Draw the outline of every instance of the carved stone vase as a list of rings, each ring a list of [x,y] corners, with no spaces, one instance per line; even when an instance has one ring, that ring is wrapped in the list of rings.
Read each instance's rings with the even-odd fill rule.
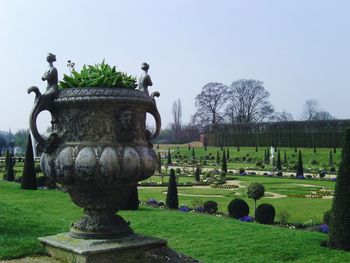
[[[132,187],[136,187],[137,182],[151,176],[157,168],[156,154],[152,148],[151,140],[158,136],[161,125],[160,116],[153,98],[138,90],[110,88],[73,88],[59,91],[55,98],[46,99],[44,95],[38,94],[30,118],[30,124],[31,130],[38,143],[38,148],[42,150],[41,163],[42,170],[49,178],[58,183],[68,192],[73,202],[80,207],[84,208],[84,216],[72,225],[69,235],[79,238],[115,238],[131,234],[132,230],[127,222],[115,213],[124,205],[130,194]],[[37,131],[36,120],[39,113],[47,109],[52,114],[52,134],[47,138],[43,138]],[[153,115],[156,123],[156,130],[153,135],[145,128],[146,113]]]

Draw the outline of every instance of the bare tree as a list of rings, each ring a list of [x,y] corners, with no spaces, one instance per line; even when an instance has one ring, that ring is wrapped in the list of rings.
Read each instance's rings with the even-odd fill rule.
[[[289,121],[293,121],[294,119],[291,113],[286,112],[286,111],[284,108],[282,112],[276,112],[272,115],[271,116],[269,120],[272,121],[280,122]]]
[[[228,97],[228,87],[220,83],[212,83],[212,82],[205,85],[202,89],[201,93],[196,96],[195,100],[195,104],[197,111],[193,117],[193,123],[198,123],[202,127],[209,124],[215,126],[224,120],[226,112],[224,111]]]
[[[269,96],[269,92],[265,90],[262,82],[261,81],[249,79],[249,80],[242,79],[233,82],[230,89],[229,94],[229,104],[227,108],[227,113],[230,123],[246,123],[259,122],[269,118],[274,111],[272,104],[268,100]]]
[[[301,115],[301,119],[304,120],[328,120],[337,119],[333,116],[327,111],[322,110],[319,105],[318,101],[311,99],[307,100],[306,100],[303,106],[303,111]]]
[[[172,114],[173,114],[173,118],[172,129],[177,133],[181,130],[181,126],[182,120],[181,122],[182,114],[182,109],[181,100],[179,99],[173,103]]]
[[[331,115],[328,111],[321,111],[319,112],[318,112],[314,115],[313,120],[332,120],[336,119],[335,117]]]
[[[304,120],[313,120],[314,117],[320,110],[318,101],[311,99],[307,100],[306,100],[303,106],[303,111],[301,115],[301,119]]]

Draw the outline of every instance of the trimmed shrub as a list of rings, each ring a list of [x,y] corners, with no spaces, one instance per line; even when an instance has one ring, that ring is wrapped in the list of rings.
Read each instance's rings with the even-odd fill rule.
[[[9,159],[9,160],[6,171],[6,180],[9,181],[14,181],[15,179],[15,175],[13,167],[14,165],[13,160],[13,156],[10,152]]]
[[[278,150],[277,158],[276,165],[276,169],[279,171],[283,170],[282,169],[281,158],[280,154],[280,150]]]
[[[37,177],[37,187],[45,187],[49,189],[53,189],[57,188],[57,187],[56,183],[49,178],[50,177],[44,176],[41,176]]]
[[[252,182],[247,187],[247,194],[248,198],[250,198],[254,200],[254,211],[256,211],[256,201],[264,196],[265,190],[264,185],[260,183]]]
[[[171,165],[172,163],[170,149],[168,149],[167,162],[168,165]]]
[[[215,214],[218,210],[218,206],[217,202],[213,201],[206,201],[205,203],[204,201],[203,208],[203,212],[206,213],[211,214]]]
[[[222,163],[221,170],[227,173],[227,161],[226,157],[225,150],[223,150],[222,161]]]
[[[299,150],[298,162],[297,165],[296,174],[297,178],[299,176],[304,176],[303,162],[302,159],[301,151]]]
[[[178,196],[176,179],[175,174],[175,170],[173,169],[170,170],[170,175],[167,194],[166,201],[166,206],[171,209],[178,209]]]
[[[29,134],[28,136],[26,153],[25,158],[24,166],[22,174],[21,187],[21,189],[34,190],[38,189],[37,188],[37,182],[36,175],[37,169],[35,166],[34,161],[32,144],[31,135]],[[40,171],[41,173],[41,169],[39,165]]]
[[[329,210],[325,212],[323,216],[323,223],[328,225],[329,226],[331,224],[332,220],[333,214],[332,210]]]
[[[236,198],[229,203],[228,208],[228,212],[230,216],[236,219],[242,218],[249,215],[249,207],[247,203],[242,199],[238,198]]]
[[[347,128],[344,133],[345,135],[341,161],[339,168],[338,175],[336,180],[334,194],[332,210],[333,212],[333,216],[330,231],[329,239],[328,243],[329,247],[337,249],[350,250],[350,209],[349,211],[350,203],[350,138],[350,128]]]
[[[274,207],[270,204],[260,204],[257,208],[255,214],[255,219],[258,223],[265,224],[273,224],[276,212]]]
[[[196,166],[195,175],[195,181],[199,182],[200,180],[201,169],[200,165],[198,165]]]
[[[283,172],[279,171],[276,173],[276,176],[280,176],[279,177],[283,176]]]
[[[139,201],[137,185],[133,186],[132,186],[130,191],[130,195],[128,199],[124,205],[124,206],[119,209],[122,210],[138,210],[139,206]]]

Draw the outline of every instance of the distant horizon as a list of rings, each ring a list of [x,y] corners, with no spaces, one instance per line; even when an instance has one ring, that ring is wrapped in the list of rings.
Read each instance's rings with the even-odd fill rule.
[[[239,79],[254,79],[262,81],[266,90],[270,93],[270,101],[278,112],[286,110],[298,121],[304,102],[309,99],[317,100],[321,108],[339,119],[350,119],[347,107],[350,91],[347,77],[350,66],[350,20],[348,13],[350,2],[346,1],[331,2],[322,0],[298,1],[286,1],[268,0],[256,1],[230,0],[206,1],[189,0],[167,1],[155,0],[150,2],[101,0],[97,3],[78,0],[73,2],[66,0],[58,2],[2,0],[0,12],[0,33],[3,40],[0,44],[0,87],[2,94],[0,131],[11,128],[13,132],[29,127],[29,114],[34,102],[34,95],[26,92],[27,88],[34,85],[44,91],[46,84],[40,79],[47,66],[45,59],[46,53],[51,52],[57,55],[56,66],[59,72],[59,79],[70,72],[66,65],[68,60],[75,62],[78,70],[85,64],[99,63],[105,58],[107,63],[118,66],[121,71],[140,77],[142,61],[150,64],[149,73],[154,84],[149,91],[159,91],[161,95],[156,101],[162,118],[163,128],[167,128],[172,121],[172,104],[179,98],[182,103],[182,123],[187,124],[195,111],[195,97],[206,83],[218,82],[228,85]],[[49,113],[39,115],[39,129],[43,133],[50,124]]]

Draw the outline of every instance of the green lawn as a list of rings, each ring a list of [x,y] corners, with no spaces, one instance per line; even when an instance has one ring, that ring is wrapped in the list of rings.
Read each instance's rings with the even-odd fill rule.
[[[244,223],[232,219],[193,213],[189,213],[144,207],[136,211],[125,211],[121,212],[125,219],[131,221],[131,225],[136,232],[167,239],[170,247],[206,262],[350,262],[350,253],[324,248],[319,245],[321,241],[327,239],[327,235],[319,233],[261,225],[254,223]],[[73,205],[67,194],[60,191],[50,190],[25,191],[19,189],[19,185],[15,183],[0,182],[0,259],[13,258],[45,253],[43,249],[37,240],[38,237],[68,231],[70,223],[78,218],[82,213],[81,209]],[[300,208],[301,212],[305,213],[306,208]]]

